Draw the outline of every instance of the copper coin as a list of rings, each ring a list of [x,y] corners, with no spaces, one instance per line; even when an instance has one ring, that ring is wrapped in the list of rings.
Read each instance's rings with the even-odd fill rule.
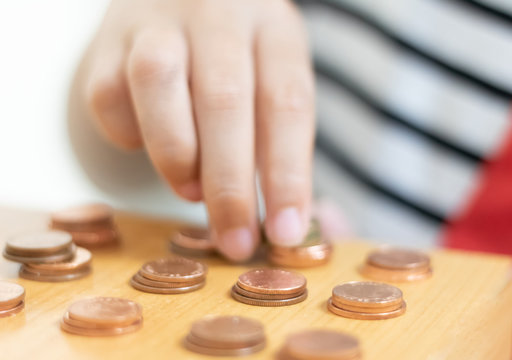
[[[360,355],[361,351],[359,342],[356,337],[341,332],[326,330],[308,330],[290,335],[285,341],[284,350],[288,354],[298,360],[327,360],[350,359]]]
[[[392,305],[376,307],[366,306],[359,306],[349,305],[341,303],[337,303],[336,298],[332,297],[331,301],[333,305],[341,309],[348,311],[366,313],[372,313],[377,314],[394,311],[398,309],[402,306],[402,303]]]
[[[88,336],[112,336],[125,334],[134,332],[142,328],[143,323],[142,319],[138,320],[138,321],[126,326],[121,327],[101,328],[84,328],[73,326],[69,324],[62,320],[60,324],[62,330],[69,333],[77,335]]]
[[[301,359],[294,357],[289,354],[283,349],[281,349],[276,355],[276,360],[301,360]],[[362,354],[357,354],[356,356],[351,357],[335,358],[338,360],[362,360]],[[316,358],[312,357],[314,358],[310,358],[310,360],[316,360]]]
[[[174,235],[171,241],[171,249],[174,251],[187,256],[207,256],[212,255],[216,251],[214,243],[210,238],[210,234],[207,229],[199,228],[187,228],[182,230],[181,230]]]
[[[298,268],[304,268],[320,266],[325,264],[329,262],[330,258],[330,254],[319,254],[305,256],[291,255],[280,255],[270,254],[269,257],[270,262],[276,265],[285,267]]]
[[[121,298],[111,297],[96,297],[81,300],[74,303],[68,308],[69,317],[78,320],[90,323],[99,324],[108,324],[114,327],[117,326],[126,326],[131,324],[138,320],[142,317],[142,309],[140,305],[133,301]]]
[[[51,217],[52,224],[60,227],[61,226],[68,228],[84,224],[88,225],[95,224],[107,221],[111,219],[113,215],[113,212],[111,207],[107,205],[97,203],[99,204],[88,204],[69,208],[53,213]]]
[[[251,292],[265,294],[293,294],[303,291],[306,287],[307,282],[305,277],[301,274],[281,269],[253,269],[239,276],[237,283],[239,287]]]
[[[299,296],[300,295],[305,291],[303,290],[302,290],[296,293],[286,294],[264,294],[251,292],[246,290],[242,288],[237,284],[236,284],[232,287],[232,291],[234,291],[243,296],[248,297],[255,299],[268,300],[278,300],[287,299]]]
[[[91,273],[91,268],[87,267],[77,270],[76,272],[50,275],[52,274],[44,274],[37,271],[39,270],[30,270],[24,265],[20,268],[19,273],[20,277],[28,280],[44,282],[60,282],[76,280],[80,279],[87,276]]]
[[[332,291],[332,295],[336,300],[336,304],[345,304],[354,306],[371,307],[383,307],[397,305],[401,303],[403,299],[402,291],[398,288],[389,284],[373,282],[352,281],[334,287]]]
[[[186,337],[183,342],[184,347],[193,352],[206,355],[215,356],[235,356],[237,357],[242,356],[246,356],[260,351],[265,348],[266,342],[264,341],[262,342],[250,347],[240,348],[212,348],[198,345],[190,341],[189,337]]]
[[[225,349],[238,349],[250,347],[254,346],[261,343],[265,341],[265,338],[263,337],[257,341],[241,343],[234,343],[218,342],[206,339],[199,338],[194,335],[190,333],[187,336],[187,340],[194,344],[204,347],[210,348]]]
[[[113,326],[109,324],[104,324],[90,323],[74,319],[69,317],[69,312],[66,312],[61,320],[71,326],[80,328],[93,329],[109,329],[113,327],[117,327],[118,326]],[[133,322],[136,323],[140,321],[140,319]]]
[[[378,313],[366,313],[350,311],[345,310],[339,307],[334,305],[331,298],[328,301],[328,309],[335,314],[343,317],[362,320],[382,320],[397,317],[405,313],[406,309],[406,303],[402,301],[402,305],[397,309],[393,311]]]
[[[194,322],[191,327],[190,334],[195,338],[204,341],[217,344],[224,344],[224,346],[244,346],[247,344],[254,344],[263,341],[265,337],[263,324],[256,320],[238,316],[207,316]]]
[[[6,317],[14,315],[20,312],[24,309],[24,301],[22,301],[10,309],[2,310],[0,310],[0,317]]]
[[[181,287],[170,287],[166,288],[160,287],[155,287],[142,284],[137,281],[132,277],[130,281],[131,286],[138,290],[145,292],[159,294],[179,294],[186,293],[194,291],[201,289],[205,285],[205,281],[198,283],[194,285]]]
[[[92,259],[92,255],[90,251],[86,249],[81,247],[77,247],[73,258],[68,261],[58,263],[42,264],[31,264],[27,267],[38,270],[45,271],[43,270],[54,271],[71,271],[79,269],[90,265]]]
[[[174,283],[170,282],[165,282],[148,279],[144,277],[138,271],[133,277],[134,281],[135,281],[143,285],[150,286],[150,287],[171,288],[182,288],[197,285],[198,283],[197,281],[189,282],[178,282]],[[200,279],[199,283],[203,283],[206,281]]]
[[[426,269],[400,270],[393,270],[382,268],[375,267],[369,264],[364,264],[360,269],[360,273],[365,277],[369,278],[373,280],[389,282],[410,282],[423,280],[431,277],[433,272],[430,267]]]
[[[73,240],[76,244],[87,248],[91,248],[112,245],[117,244],[119,237],[117,231],[113,228],[103,228],[94,230],[86,231],[71,231],[71,233]]]
[[[367,259],[368,263],[374,266],[383,268],[399,270],[410,269],[416,269],[420,268],[427,269],[430,265],[430,260],[428,256],[418,251],[394,248],[384,248],[370,253]]]
[[[24,300],[25,295],[25,291],[24,287],[18,284],[10,282],[4,281],[0,281],[0,310],[5,310],[10,309],[18,304]]]
[[[292,305],[299,303],[303,301],[307,298],[308,293],[306,289],[302,294],[298,295],[300,296],[285,299],[277,300],[267,300],[257,299],[249,297],[244,296],[238,293],[233,289],[231,291],[231,296],[236,300],[243,303],[250,305],[268,307],[278,307]]]
[[[72,242],[72,238],[69,233],[61,231],[51,230],[53,231],[47,231],[20,235],[7,239],[5,251],[11,255],[23,256],[30,257],[30,256],[41,257],[47,255],[52,255],[64,251],[69,248]]]
[[[69,248],[61,252],[46,256],[39,257],[33,256],[27,257],[29,256],[23,256],[13,255],[4,250],[3,255],[6,259],[17,262],[28,264],[32,264],[51,263],[68,261],[73,258],[76,250],[76,247],[73,243]]]
[[[181,257],[172,257],[170,258],[164,258],[145,263],[140,270],[140,274],[149,279],[160,281],[175,282],[185,282],[200,281],[205,278],[207,271],[207,266],[199,262]]]

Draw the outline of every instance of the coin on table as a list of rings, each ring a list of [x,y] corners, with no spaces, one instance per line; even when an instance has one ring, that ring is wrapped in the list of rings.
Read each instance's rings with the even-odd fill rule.
[[[8,310],[22,302],[25,296],[25,291],[24,287],[18,284],[10,282],[4,281],[0,281],[0,310]]]
[[[383,307],[387,306],[400,305],[403,300],[403,295],[401,290],[394,286],[383,283],[356,281],[348,282],[334,287],[332,293],[334,303],[338,306],[343,305],[363,307]]]
[[[11,255],[31,257],[31,256],[40,257],[51,255],[65,251],[72,245],[72,238],[70,234],[62,231],[53,230],[51,231],[45,231],[15,236],[7,240],[5,250],[5,252]]]
[[[294,294],[303,292],[306,288],[307,282],[305,277],[299,273],[278,269],[254,269],[256,270],[251,270],[239,276],[237,284],[239,287],[254,293],[265,294]]]
[[[191,286],[196,285],[200,283],[204,284],[204,281],[199,282],[195,281],[191,282],[169,282],[159,281],[148,279],[143,276],[138,272],[133,276],[133,280],[143,285],[151,287],[164,288],[182,288]]]
[[[14,315],[20,312],[24,309],[24,301],[22,301],[10,309],[0,310],[0,317],[6,317]]]
[[[403,300],[401,303],[395,310],[387,310],[382,312],[378,312],[367,313],[356,311],[349,311],[334,304],[331,297],[328,301],[328,309],[335,314],[344,317],[353,319],[364,320],[382,320],[394,318],[404,314],[406,311],[406,304]]]
[[[86,336],[112,336],[125,334],[137,331],[142,327],[144,321],[139,320],[131,324],[125,326],[105,328],[86,328],[78,327],[71,325],[63,320],[62,319],[60,325],[62,330],[72,334]]]
[[[76,251],[73,258],[67,261],[54,263],[38,264],[29,264],[29,268],[36,270],[45,271],[56,271],[60,272],[65,271],[72,271],[89,266],[92,260],[92,255],[90,251],[84,248],[80,247],[76,247]]]
[[[74,228],[77,229],[83,226],[90,227],[93,225],[102,224],[111,220],[113,213],[112,208],[105,204],[101,204],[89,204],[72,207],[53,213],[51,217],[52,225],[58,227],[62,227],[70,230]]]
[[[48,273],[44,273],[40,270],[32,269],[26,265],[22,265],[19,271],[19,277],[29,280],[47,282],[61,282],[75,280],[83,278],[91,273],[91,268],[89,267],[82,268],[72,272],[68,273],[64,272],[59,274],[59,273],[50,274]]]
[[[3,256],[9,260],[26,264],[34,264],[51,263],[68,261],[73,258],[76,250],[76,246],[72,243],[71,246],[67,249],[51,255],[43,256],[25,256],[15,255],[7,252],[7,249],[4,249]]]
[[[142,310],[141,306],[133,301],[121,298],[111,297],[96,297],[78,301],[70,305],[68,309],[69,317],[80,321],[98,324],[107,324],[120,327],[131,324],[141,318]]]
[[[292,305],[297,304],[303,301],[307,298],[308,294],[307,290],[304,290],[300,295],[283,299],[268,300],[255,298],[253,297],[244,296],[237,292],[235,288],[232,288],[231,292],[231,296],[236,300],[243,303],[250,305],[268,307],[276,307]]]
[[[396,270],[417,269],[426,269],[430,267],[430,259],[427,255],[417,251],[404,249],[392,248],[384,248],[368,254],[367,262],[370,264],[377,267]]]
[[[242,288],[236,283],[235,283],[232,288],[232,292],[233,291],[243,296],[248,297],[253,299],[266,300],[280,300],[287,299],[301,295],[306,289],[296,293],[286,294],[269,294],[257,293],[249,291],[246,290]]]
[[[141,275],[149,279],[160,281],[175,282],[190,282],[195,281],[200,282],[206,277],[207,269],[206,265],[199,262],[181,257],[172,257],[170,258],[164,258],[146,263],[141,267],[140,271]]]
[[[260,351],[265,348],[266,342],[264,341],[251,346],[240,348],[223,348],[209,347],[201,345],[195,343],[191,336],[187,336],[184,340],[184,346],[189,350],[201,354],[212,356],[221,356],[240,357],[250,355]]]
[[[132,277],[130,281],[131,286],[138,290],[150,293],[161,294],[179,294],[191,292],[200,289],[206,285],[204,281],[197,283],[193,285],[178,287],[165,287],[167,288],[161,287],[149,286],[141,283],[136,280]]]

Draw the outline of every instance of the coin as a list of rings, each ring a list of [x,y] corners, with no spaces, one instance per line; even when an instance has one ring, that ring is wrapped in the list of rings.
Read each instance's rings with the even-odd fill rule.
[[[427,269],[430,265],[430,260],[428,256],[420,252],[411,250],[395,248],[384,248],[370,253],[367,259],[367,263],[377,267],[397,270],[412,269]]]
[[[102,328],[84,328],[73,326],[69,324],[62,320],[60,324],[62,330],[69,333],[77,335],[88,336],[112,336],[125,334],[137,331],[141,328],[143,323],[142,319],[141,319],[129,325],[120,327]]]
[[[28,264],[32,264],[51,263],[68,261],[73,258],[76,250],[76,245],[72,244],[68,249],[55,254],[41,257],[29,256],[23,256],[13,255],[9,253],[4,249],[3,255],[6,259],[17,262]]]
[[[268,300],[275,300],[288,299],[292,297],[296,297],[300,295],[305,291],[303,290],[302,290],[296,293],[286,294],[264,294],[251,292],[246,290],[242,288],[237,284],[233,285],[232,290],[243,296],[248,297],[255,299]]]
[[[53,231],[48,231],[19,235],[8,239],[6,243],[5,252],[11,255],[28,257],[32,256],[37,257],[41,257],[47,255],[51,255],[65,251],[69,248],[72,242],[72,238],[70,234],[62,231],[51,230]]]
[[[6,317],[14,315],[20,312],[24,309],[24,301],[22,301],[10,309],[2,310],[0,310],[0,317]]]
[[[113,297],[97,297],[80,300],[72,304],[68,309],[69,317],[78,320],[91,323],[100,324],[107,324],[119,327],[129,325],[133,323],[142,317],[142,309],[140,305],[130,300]]]
[[[0,310],[6,310],[10,309],[18,304],[23,301],[25,295],[25,291],[24,287],[18,284],[5,281],[0,281]]]
[[[219,344],[241,346],[248,344],[254,344],[263,341],[265,338],[263,325],[258,321],[253,319],[237,316],[207,316],[193,323],[190,330],[190,334],[195,338],[212,343]]]
[[[205,278],[207,271],[207,266],[199,262],[181,257],[174,257],[170,258],[164,258],[146,263],[140,268],[140,274],[149,279],[160,281],[173,282],[190,282],[194,281],[201,282]]]
[[[253,354],[262,350],[266,345],[265,341],[262,342],[250,347],[240,348],[212,348],[198,345],[190,341],[189,337],[186,337],[183,342],[184,346],[189,350],[201,354],[215,356],[244,356],[248,355]]]
[[[405,313],[406,309],[406,304],[403,300],[400,307],[394,311],[390,311],[379,313],[366,313],[350,311],[345,310],[339,307],[334,305],[331,298],[328,301],[328,309],[335,314],[343,317],[362,320],[382,320],[397,317]]]
[[[215,246],[213,242],[210,238],[210,234],[208,229],[200,228],[185,228],[176,233],[171,240],[171,248],[173,251],[186,256],[193,256],[204,257],[212,255],[216,252]]]
[[[381,307],[399,305],[402,301],[403,295],[401,290],[394,286],[382,283],[372,282],[352,281],[334,287],[332,291],[332,295],[336,300],[336,304],[343,304],[362,307]]]
[[[303,291],[306,287],[307,282],[305,277],[301,274],[285,270],[277,269],[254,269],[256,270],[251,270],[239,276],[237,284],[240,287],[250,292],[264,294],[294,294]]]
[[[143,285],[150,286],[150,287],[171,288],[180,288],[192,286],[198,284],[197,281],[189,282],[174,282],[176,283],[159,281],[148,279],[144,277],[138,271],[133,277],[134,281],[135,281]]]
[[[43,273],[38,270],[31,269],[23,264],[19,271],[19,277],[29,280],[45,282],[59,282],[75,280],[83,278],[91,273],[91,267],[85,267],[71,273],[51,274],[47,274]]]
[[[169,287],[165,288],[161,287],[155,287],[142,284],[137,281],[132,277],[130,281],[131,286],[138,290],[145,292],[159,294],[180,294],[194,291],[204,287],[206,281],[203,281],[194,285],[181,287]]]
[[[361,351],[359,342],[356,337],[343,333],[335,331],[315,329],[316,330],[308,330],[296,333],[288,336],[283,347],[283,351],[288,355],[298,360],[329,360],[352,359],[360,355]]]
[[[63,227],[68,229],[80,227],[85,225],[89,227],[96,224],[107,222],[111,219],[113,215],[112,208],[104,204],[87,204],[69,208],[53,213],[51,217],[52,226]]]
[[[92,259],[92,255],[90,251],[84,248],[80,247],[76,247],[76,251],[73,258],[68,261],[56,263],[42,264],[31,264],[25,267],[37,270],[44,271],[71,271],[79,269],[90,265]]]
[[[243,303],[250,305],[269,307],[276,307],[292,305],[299,303],[303,301],[307,298],[308,292],[306,290],[298,296],[285,299],[277,300],[265,300],[244,296],[238,293],[232,288],[231,292],[231,296],[236,300]]]
[[[71,231],[72,236],[74,242],[78,245],[86,247],[97,247],[111,245],[117,243],[119,237],[117,232],[115,228],[109,227],[98,229],[92,229],[85,231]]]
[[[109,324],[107,324],[101,323],[101,324],[86,322],[74,319],[69,317],[69,312],[66,311],[66,312],[61,320],[71,326],[75,327],[93,329],[103,329],[112,328],[113,326]]]
[[[389,282],[409,282],[422,280],[431,277],[433,273],[432,269],[430,267],[426,269],[419,268],[421,269],[403,270],[393,270],[382,268],[375,267],[369,264],[364,264],[360,269],[360,273],[365,277],[369,278],[373,280]]]

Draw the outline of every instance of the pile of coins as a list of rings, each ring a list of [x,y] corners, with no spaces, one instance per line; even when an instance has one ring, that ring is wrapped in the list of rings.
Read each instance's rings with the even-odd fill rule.
[[[336,286],[332,291],[332,296],[328,301],[328,309],[335,314],[341,316],[348,318],[364,320],[377,320],[394,318],[405,313],[406,309],[406,304],[401,290],[394,286],[382,283],[353,281]]]
[[[194,352],[207,355],[220,356],[242,356],[252,354],[262,350],[265,346],[266,342],[263,325],[258,321],[242,317],[234,316],[208,316],[192,324],[190,331],[184,340],[184,346]]]
[[[300,246],[290,247],[271,245],[269,249],[268,256],[269,260],[274,264],[285,267],[301,268],[318,266],[326,263],[330,260],[333,250],[332,244],[322,236],[318,223],[316,221],[312,221],[309,231],[303,242]]]
[[[117,244],[119,236],[113,220],[113,212],[112,208],[104,204],[89,204],[66,209],[53,213],[51,217],[51,228],[69,232],[72,236],[75,244],[87,248],[93,248]]]
[[[394,248],[384,248],[375,251],[369,254],[365,264],[361,267],[360,271],[362,275],[373,280],[391,282],[405,282],[422,280],[428,278],[432,275],[432,269],[430,263],[430,259],[427,255],[417,251]]]
[[[14,315],[18,313],[24,309],[25,290],[23,286],[13,283],[4,281],[0,281],[0,317],[6,317]]]
[[[135,289],[145,292],[160,294],[178,294],[185,293],[197,290],[203,287],[206,281],[207,266],[199,262],[181,257],[172,257],[170,258],[163,258],[145,263],[135,275],[131,278],[130,283]]]
[[[134,332],[141,328],[143,323],[142,308],[139,304],[129,300],[121,298],[109,297],[97,297],[78,301],[69,306],[61,321],[61,329],[69,333],[86,336],[108,336],[119,335]]]
[[[320,359],[353,360],[358,360],[362,359],[361,351],[358,339],[350,335],[334,331],[324,330],[309,330],[296,333],[291,335],[286,339],[285,343],[278,354],[278,360],[316,360]]]
[[[208,257],[216,254],[216,249],[213,242],[210,237],[210,233],[208,229],[202,228],[187,228],[177,231],[171,239],[170,245],[171,251],[177,254],[189,257]]]
[[[306,278],[302,275],[297,273],[279,269],[256,269],[247,272],[239,276],[237,283],[231,288],[231,294],[234,299],[240,302],[251,305],[270,307],[284,306],[296,304],[305,300],[308,294],[306,286],[307,284]]]

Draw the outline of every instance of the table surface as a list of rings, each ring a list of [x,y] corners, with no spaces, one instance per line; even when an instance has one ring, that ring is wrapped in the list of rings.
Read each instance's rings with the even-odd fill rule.
[[[228,294],[238,275],[248,269],[267,265],[261,259],[242,266],[229,264],[217,257],[204,260],[209,266],[207,285],[194,293],[175,295],[159,295],[140,292],[130,287],[128,280],[145,261],[168,255],[168,238],[177,225],[165,221],[149,219],[127,214],[117,214],[116,219],[124,240],[120,247],[94,251],[93,274],[81,280],[59,283],[41,283],[17,278],[18,265],[0,259],[0,277],[18,282],[26,288],[26,309],[14,317],[0,319],[0,347],[3,359],[92,359],[140,359],[148,356],[152,359],[204,359],[209,358],[185,350],[180,344],[192,322],[208,314],[225,314],[240,315],[258,319],[264,323],[269,342],[265,350],[246,359],[272,359],[288,334],[302,329],[323,328],[345,331],[360,338],[365,359],[393,360],[424,359],[510,359],[512,320],[512,288],[510,284],[510,258],[448,251],[436,251],[431,253],[434,275],[431,279],[416,283],[400,284],[408,305],[406,314],[398,318],[381,321],[367,321],[346,319],[329,313],[325,305],[333,287],[340,282],[363,279],[356,270],[372,247],[362,242],[337,244],[332,261],[326,266],[300,270],[308,279],[309,298],[302,303],[288,307],[276,308],[256,307],[235,302]],[[70,335],[59,330],[59,321],[69,304],[76,300],[92,296],[117,296],[135,300],[143,306],[144,328],[136,333],[116,337],[92,338]],[[0,209],[0,235],[31,228],[44,228],[48,222],[45,215],[31,212]]]

